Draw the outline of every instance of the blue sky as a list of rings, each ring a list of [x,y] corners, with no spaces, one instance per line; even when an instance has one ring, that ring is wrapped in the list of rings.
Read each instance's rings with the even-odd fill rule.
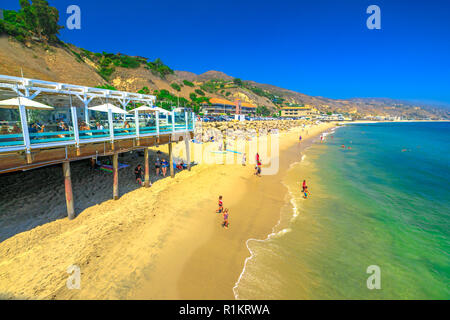
[[[271,1],[235,0],[219,1],[209,0],[173,1],[49,0],[50,4],[58,8],[63,25],[67,19],[66,8],[72,4],[80,5],[82,15],[82,30],[62,30],[60,39],[98,53],[102,51],[144,56],[153,59],[159,57],[172,68],[200,73],[210,70],[218,70],[243,79],[272,84],[311,95],[335,98],[368,97],[382,97],[450,102],[450,1],[442,0],[417,1],[413,0],[347,0]],[[367,30],[367,7],[374,4],[381,8],[381,30]],[[1,4],[6,9],[18,9],[18,0],[9,0],[9,5]]]

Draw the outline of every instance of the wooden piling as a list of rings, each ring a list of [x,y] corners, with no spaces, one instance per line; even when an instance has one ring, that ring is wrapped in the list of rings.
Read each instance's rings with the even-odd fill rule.
[[[149,150],[150,149],[146,148],[144,150],[145,171],[145,187],[150,187],[150,176],[149,159]]]
[[[173,179],[174,177],[174,170],[173,163],[172,146],[172,142],[169,142],[168,147],[169,145],[169,158],[170,174]]]
[[[114,153],[113,158],[113,198],[114,200],[118,200],[119,198],[119,193],[118,176],[119,172],[118,165],[118,153]]]
[[[185,141],[186,151],[187,167],[188,171],[191,171],[191,166],[190,149],[190,136],[191,135],[187,134],[184,139]]]
[[[64,183],[65,185],[65,193],[67,209],[68,216],[69,220],[73,220],[75,217],[74,203],[73,196],[71,178],[70,166],[70,162],[63,162]]]

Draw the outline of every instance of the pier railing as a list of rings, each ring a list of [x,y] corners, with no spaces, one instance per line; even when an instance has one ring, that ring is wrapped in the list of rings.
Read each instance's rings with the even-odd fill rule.
[[[122,114],[90,110],[89,105],[106,101],[116,104],[126,111],[131,103],[152,106],[155,101],[154,96],[98,88],[94,88],[0,75],[0,100],[17,97],[24,97],[32,100],[38,97],[54,109],[38,109],[28,108],[24,106],[0,107],[0,153],[6,152],[36,149],[110,141],[164,135],[194,130],[195,116],[190,110],[179,112],[160,112],[156,111],[132,112]],[[81,106],[75,106],[72,100],[81,101]]]

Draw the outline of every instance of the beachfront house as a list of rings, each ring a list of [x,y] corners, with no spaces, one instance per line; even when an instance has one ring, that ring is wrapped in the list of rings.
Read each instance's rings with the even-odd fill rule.
[[[281,117],[283,118],[302,117],[309,117],[314,114],[315,114],[314,109],[308,106],[303,106],[305,107],[285,107],[281,108]]]
[[[256,105],[255,105],[237,100],[234,102],[229,101],[225,99],[217,98],[210,98],[209,103],[204,103],[202,107],[203,112],[213,115],[223,115],[228,114],[232,115],[236,114],[247,115],[256,114]]]

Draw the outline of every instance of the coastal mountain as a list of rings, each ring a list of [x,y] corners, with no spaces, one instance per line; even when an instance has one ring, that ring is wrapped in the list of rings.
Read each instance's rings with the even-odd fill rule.
[[[357,119],[367,116],[400,116],[410,118],[435,119],[450,118],[448,109],[385,98],[332,99],[324,97],[316,97],[271,85],[248,80],[238,79],[219,71],[209,71],[202,74],[172,70],[159,59],[152,62],[143,57],[132,57],[124,54],[96,53],[63,42],[49,43],[38,41],[17,41],[14,37],[2,36],[0,40],[0,74],[24,77],[82,85],[153,94],[157,95],[159,106],[168,107],[176,104],[193,108],[196,112],[201,112],[201,103],[207,102],[210,98],[220,98],[232,101],[238,99],[258,106],[258,113],[268,115],[277,114],[282,106],[311,106],[324,113],[341,113]]]

